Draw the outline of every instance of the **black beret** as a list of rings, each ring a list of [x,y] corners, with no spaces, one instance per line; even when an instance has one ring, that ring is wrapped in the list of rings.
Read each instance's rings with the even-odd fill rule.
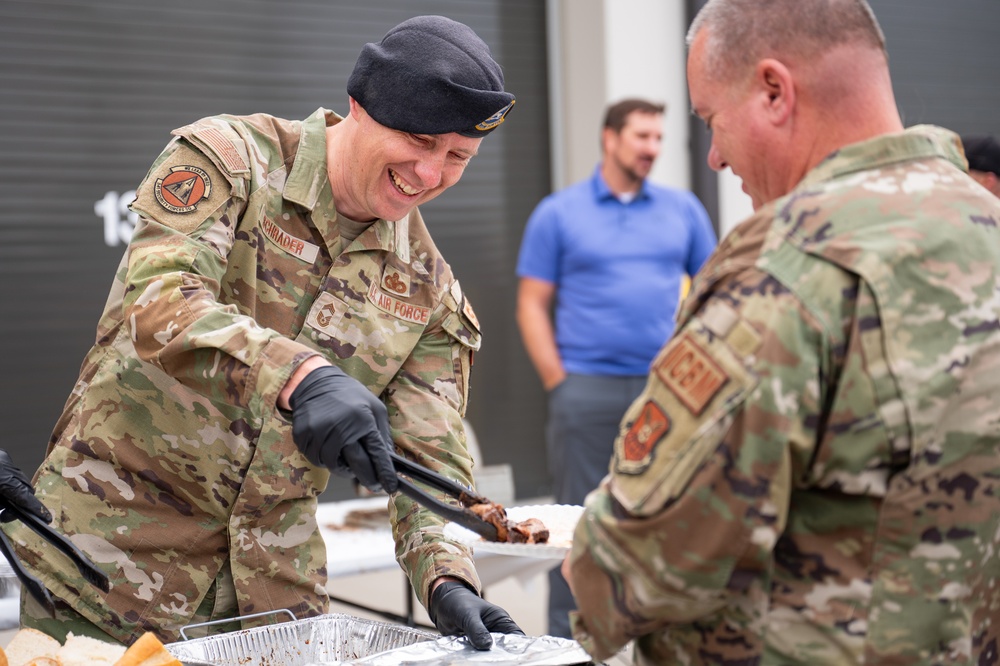
[[[969,165],[969,169],[984,172],[991,172],[1000,176],[1000,143],[993,136],[962,136],[962,142]]]
[[[514,103],[514,96],[503,90],[504,80],[501,68],[493,59],[487,45],[466,25],[441,16],[418,16],[405,21],[388,31],[379,43],[368,43],[363,48],[348,82],[347,91],[377,123],[401,131],[420,134],[441,134],[453,132],[472,137],[483,137],[504,121],[504,117]]]

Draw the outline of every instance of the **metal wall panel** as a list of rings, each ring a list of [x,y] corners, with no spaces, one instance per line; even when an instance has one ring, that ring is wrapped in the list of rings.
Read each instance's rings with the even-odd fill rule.
[[[1000,24],[1000,3],[996,0],[962,0],[958,2],[937,2],[933,0],[872,0],[871,4],[885,32],[895,96],[906,126],[928,123],[943,126],[962,134],[992,134],[1000,137],[1000,71],[997,64],[999,54],[997,29]]]
[[[534,377],[513,326],[514,266],[521,230],[534,204],[547,193],[549,167],[544,3],[528,0],[383,0],[377,2],[317,0],[175,0],[170,3],[138,3],[131,0],[1,0],[0,7],[0,304],[4,310],[0,327],[0,444],[29,472],[41,462],[51,430],[78,373],[132,225],[125,212],[131,194],[169,138],[169,130],[210,114],[264,112],[287,118],[304,118],[320,106],[347,113],[346,81],[360,48],[400,21],[417,14],[443,14],[470,25],[488,42],[505,71],[508,87],[518,99],[505,127],[487,138],[461,183],[422,210],[436,241],[457,273],[484,326],[484,348],[476,358],[470,415],[487,463],[513,462],[519,495],[536,495],[548,490],[544,466],[539,465],[544,417]],[[344,483],[331,487],[328,498],[350,492]]]

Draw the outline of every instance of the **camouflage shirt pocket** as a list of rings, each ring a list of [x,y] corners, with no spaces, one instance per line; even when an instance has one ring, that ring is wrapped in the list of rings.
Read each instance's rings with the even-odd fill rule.
[[[415,347],[427,325],[389,313],[370,299],[346,301],[338,294],[323,292],[314,303],[307,316],[305,325],[296,340],[320,351],[329,360],[360,381],[378,395],[383,391]],[[419,306],[413,306],[415,310],[426,309]]]

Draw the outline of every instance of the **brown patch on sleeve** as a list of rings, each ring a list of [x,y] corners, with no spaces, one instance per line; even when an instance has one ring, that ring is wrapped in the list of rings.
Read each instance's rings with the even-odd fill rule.
[[[680,402],[694,415],[700,415],[707,405],[729,379],[728,375],[691,336],[686,333],[681,335],[669,353],[656,364],[655,372],[663,382],[677,397]]]
[[[724,436],[736,412],[757,383],[757,378],[747,365],[747,360],[697,320],[669,342],[655,360],[644,392],[626,412],[615,446],[608,489],[615,500],[631,515],[644,516],[656,512],[669,501],[679,496],[700,467],[713,453]]]
[[[670,432],[671,424],[670,418],[664,410],[652,400],[648,400],[622,439],[621,452],[618,461],[618,471],[625,473],[634,473],[648,466],[652,452],[657,442]]]

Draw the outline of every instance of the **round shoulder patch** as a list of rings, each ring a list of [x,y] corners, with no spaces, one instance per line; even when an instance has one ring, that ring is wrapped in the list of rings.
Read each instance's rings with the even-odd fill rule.
[[[212,161],[206,155],[183,140],[177,140],[167,147],[150,170],[147,176],[137,189],[136,198],[131,207],[137,213],[182,233],[189,234],[195,231],[209,218],[216,214],[227,199],[233,195],[232,184]]]
[[[211,195],[211,179],[205,171],[192,165],[180,165],[169,168],[169,175],[156,179],[154,185],[154,194],[161,206],[174,213],[181,214],[195,212],[198,203]]]

